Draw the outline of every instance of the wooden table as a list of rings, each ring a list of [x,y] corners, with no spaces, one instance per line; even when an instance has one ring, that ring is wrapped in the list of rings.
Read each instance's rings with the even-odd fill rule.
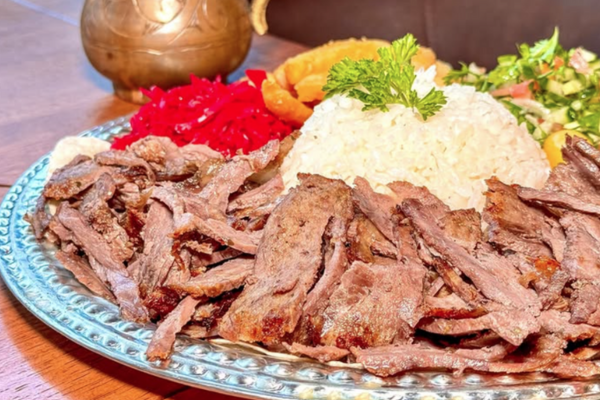
[[[87,61],[80,44],[78,22],[83,0],[1,0],[0,5],[0,158],[0,198],[4,197],[8,189],[26,168],[44,154],[50,152],[58,138],[74,134],[122,115],[135,111],[137,106],[121,101],[112,95],[110,82],[94,71]],[[190,388],[144,374],[106,359],[71,342],[36,319],[11,295],[0,279],[0,399],[220,399],[233,398]],[[288,57],[304,49],[303,46],[272,37],[255,37],[250,55],[240,70],[249,67],[271,69]],[[242,76],[239,70],[231,78]]]

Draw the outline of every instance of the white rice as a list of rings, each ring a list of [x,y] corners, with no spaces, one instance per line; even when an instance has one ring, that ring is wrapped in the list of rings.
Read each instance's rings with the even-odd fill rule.
[[[473,207],[480,211],[484,205],[485,179],[496,176],[505,183],[541,188],[546,180],[550,171],[548,162],[539,145],[507,109],[488,94],[477,92],[472,87],[457,85],[442,88],[447,98],[447,103],[440,112],[424,121],[412,110],[400,105],[391,105],[388,112],[373,110],[362,112],[362,102],[343,96],[336,96],[321,103],[301,129],[302,134],[282,164],[283,179],[288,189],[296,185],[298,172],[321,174],[326,177],[342,179],[351,185],[356,175],[366,178],[377,192],[388,193],[386,184],[393,181],[407,181],[419,186],[425,186],[453,209]],[[434,67],[424,72],[420,71],[413,87],[422,95],[434,87]]]

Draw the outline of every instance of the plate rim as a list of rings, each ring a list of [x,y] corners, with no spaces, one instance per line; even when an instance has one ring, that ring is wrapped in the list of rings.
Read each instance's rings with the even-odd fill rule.
[[[16,263],[7,261],[4,257],[0,257],[0,277],[11,294],[27,311],[55,332],[82,347],[94,353],[125,366],[146,374],[196,389],[204,390],[225,395],[232,395],[246,399],[270,399],[274,398],[266,394],[255,393],[242,387],[231,386],[217,382],[212,385],[201,384],[195,381],[173,376],[166,370],[145,369],[141,366],[121,358],[114,354],[93,346],[81,336],[75,335],[70,331],[64,329],[57,319],[48,318],[47,314],[30,302],[23,299],[20,286],[8,274],[9,264]],[[8,209],[13,209],[14,205],[8,207],[7,203],[15,201],[10,199],[11,196],[18,196],[23,192],[19,184],[27,179],[29,175],[42,165],[47,164],[51,153],[47,153],[30,165],[17,179],[7,192],[0,203],[0,213]],[[94,131],[102,131],[120,125],[129,125],[129,120],[132,114],[127,114],[82,132],[74,136],[93,136]],[[0,250],[6,256],[8,243],[1,243]],[[5,219],[12,220],[13,212],[8,218],[0,214],[0,220]],[[7,235],[11,232],[9,228]]]
[[[191,387],[249,399],[294,399],[307,398],[295,393],[281,393],[258,389],[253,385],[232,384],[227,381],[196,379],[189,375],[179,374],[168,368],[156,368],[158,364],[142,359],[137,360],[93,343],[85,336],[76,334],[64,327],[57,318],[52,317],[35,302],[28,299],[19,283],[8,271],[12,268],[21,268],[19,261],[14,255],[16,248],[12,242],[12,234],[15,227],[13,222],[17,215],[15,208],[19,199],[23,196],[31,182],[47,165],[50,152],[29,166],[18,178],[5,195],[0,205],[0,276],[13,296],[33,315],[56,332],[90,351],[126,366],[147,374]],[[425,390],[421,387],[367,387],[354,385],[350,387],[332,382],[306,382],[296,379],[300,383],[305,383],[311,387],[327,385],[337,387],[344,397],[348,390],[360,393],[388,393],[398,395],[392,399],[415,399],[433,396],[445,398],[444,394],[455,393],[465,393],[464,398],[480,398],[482,394],[487,394],[487,398],[494,398],[493,394],[500,384],[484,387],[477,386],[460,388],[429,388]],[[583,381],[570,381],[562,380],[501,386],[503,396],[513,392],[519,397],[519,391],[524,384],[540,392],[547,388],[579,384],[584,386],[584,393],[572,393],[572,397],[600,398],[600,378]],[[97,137],[101,135],[112,136],[111,130],[125,132],[129,127],[130,114],[112,120],[82,132],[77,135]],[[248,374],[257,378],[265,377],[274,378],[261,369]],[[280,376],[279,380],[289,387],[295,382]],[[211,368],[227,370],[228,366],[220,364]],[[199,365],[210,364],[203,360],[198,360]]]

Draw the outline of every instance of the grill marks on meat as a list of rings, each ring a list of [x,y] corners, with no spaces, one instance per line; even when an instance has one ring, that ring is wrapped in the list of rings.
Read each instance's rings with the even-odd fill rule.
[[[309,289],[314,285],[322,260],[322,237],[337,205],[350,203],[342,200],[350,198],[350,190],[343,182],[330,180],[316,175],[309,176],[301,175],[299,187],[293,189],[272,213],[267,223],[256,255],[255,274],[251,282],[245,289],[222,320],[219,329],[222,336],[233,341],[241,340],[250,342],[277,343],[286,334],[293,332],[302,314],[302,307],[306,300]]]

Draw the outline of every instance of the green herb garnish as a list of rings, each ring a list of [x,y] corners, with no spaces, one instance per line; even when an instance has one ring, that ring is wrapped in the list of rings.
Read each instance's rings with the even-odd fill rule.
[[[346,58],[332,67],[329,72],[326,84],[323,88],[328,98],[336,94],[345,94],[349,97],[360,100],[364,104],[363,111],[377,108],[384,112],[389,111],[387,106],[391,104],[401,104],[406,107],[415,109],[424,120],[438,112],[447,101],[442,91],[433,88],[423,97],[419,97],[417,92],[412,89],[416,76],[414,68],[410,62],[412,57],[416,54],[419,47],[413,35],[409,34],[401,39],[394,41],[390,47],[379,48],[378,53],[381,58],[377,61],[366,59],[356,61]]]

